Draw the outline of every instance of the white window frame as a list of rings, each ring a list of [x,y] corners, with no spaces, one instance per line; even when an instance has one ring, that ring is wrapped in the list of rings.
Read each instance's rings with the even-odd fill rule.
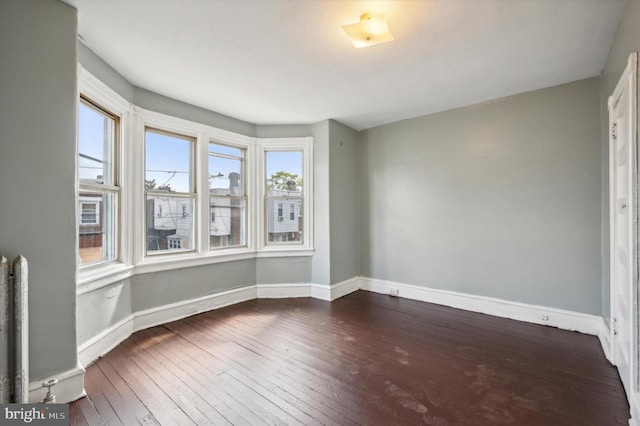
[[[143,194],[144,204],[143,208],[145,221],[142,228],[144,243],[144,257],[159,256],[166,256],[170,254],[183,253],[189,253],[197,251],[198,236],[197,223],[197,209],[199,194],[196,187],[196,155],[198,139],[197,135],[186,134],[155,127],[145,126],[143,138],[143,153],[146,148],[146,136],[147,132],[158,134],[185,140],[192,144],[190,148],[189,169],[191,184],[191,192],[170,192],[154,190],[146,190],[143,183],[144,195]],[[147,196],[164,197],[171,199],[185,199],[192,200],[193,212],[191,236],[193,240],[191,248],[173,248],[168,245],[168,249],[149,252],[147,248],[147,231],[146,226],[147,210]],[[183,218],[188,216],[185,205],[181,203],[181,211],[174,213]],[[143,157],[142,176],[143,182],[145,181],[146,165]]]
[[[300,138],[258,138],[258,151],[257,180],[255,185],[258,189],[260,205],[258,215],[260,232],[258,236],[258,244],[259,250],[256,257],[275,257],[309,255],[313,255],[313,215],[306,215],[303,224],[303,243],[288,243],[284,244],[268,243],[267,238],[267,200],[266,193],[267,189],[266,162],[267,152],[285,152],[298,151],[302,153],[302,177],[303,181],[302,202],[302,211],[313,212],[313,137],[302,137]]]
[[[131,221],[128,215],[131,195],[129,182],[130,178],[129,170],[126,165],[130,155],[130,142],[132,105],[122,97],[84,69],[78,64],[78,90],[76,98],[79,104],[81,95],[103,108],[118,118],[119,124],[117,128],[116,143],[114,150],[115,181],[118,194],[115,209],[115,241],[116,259],[111,261],[82,265],[78,262],[76,281],[80,286],[91,287],[98,285],[105,280],[111,282],[114,277],[118,279],[128,276],[131,270],[131,240],[122,236],[131,235]],[[80,183],[76,166],[76,184],[78,189],[76,193],[76,207],[80,208],[79,195]],[[98,186],[96,190],[105,190],[104,186]],[[83,183],[82,188],[91,190],[87,185]],[[77,227],[81,225],[78,211],[78,222]]]
[[[253,149],[250,151],[247,146],[242,146],[232,143],[228,143],[213,139],[211,139],[208,144],[213,144],[241,150],[244,156],[237,158],[242,161],[241,166],[241,179],[243,187],[243,196],[231,195],[214,195],[214,197],[234,199],[241,199],[245,202],[244,221],[244,228],[245,242],[241,245],[230,246],[228,240],[226,245],[212,248],[209,243],[209,250],[214,251],[229,250],[228,246],[232,248],[254,247],[255,245],[250,242],[249,235],[249,231],[252,215],[252,211],[254,200],[250,199],[248,195],[252,180],[249,180],[249,174],[250,170],[248,166],[249,157],[253,157]],[[226,156],[209,152],[209,146],[207,146],[207,173],[210,173],[208,161],[211,156],[224,158]],[[210,224],[215,222],[216,218],[215,211],[210,209]],[[256,145],[252,139],[251,145]],[[210,201],[211,195],[208,196]]]
[[[242,135],[201,124],[136,107],[134,133],[136,137],[134,160],[134,170],[140,170],[137,184],[134,185],[134,199],[139,200],[134,207],[134,214],[139,232],[135,233],[134,248],[134,273],[146,273],[207,264],[246,259],[256,257],[255,224],[252,201],[255,197],[254,185],[246,183],[247,213],[246,246],[220,247],[210,251],[209,245],[210,207],[208,189],[208,176],[209,142],[245,150],[245,178],[247,182],[254,182],[255,138]],[[194,170],[196,199],[194,209],[194,250],[187,250],[146,255],[144,236],[145,205],[144,186],[144,133],[147,128],[154,129],[188,137],[195,138],[194,154]]]

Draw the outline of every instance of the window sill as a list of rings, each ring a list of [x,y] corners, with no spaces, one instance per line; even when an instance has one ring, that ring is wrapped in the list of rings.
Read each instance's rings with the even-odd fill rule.
[[[182,268],[198,266],[227,262],[250,259],[255,257],[255,252],[246,248],[225,250],[224,253],[216,252],[209,252],[203,255],[199,255],[192,252],[186,254],[172,254],[152,256],[147,257],[139,264],[134,267],[134,274],[138,274],[171,270]]]
[[[133,271],[133,266],[120,263],[110,263],[105,265],[101,265],[84,270],[80,270],[78,274],[78,280],[77,295],[85,294],[110,285],[116,282],[121,281],[131,276]]]
[[[310,248],[300,248],[273,246],[267,246],[260,251],[256,252],[256,258],[281,257],[299,257],[312,256],[314,253],[314,249]]]
[[[224,253],[213,251],[203,255],[196,255],[192,254],[187,256],[181,255],[169,255],[148,257],[142,262],[134,267],[133,274],[139,274],[157,272],[184,268],[251,259],[269,257],[284,257],[313,256],[314,249],[293,249],[290,247],[279,247],[277,248],[268,248],[257,252],[246,248],[233,250],[225,250]]]

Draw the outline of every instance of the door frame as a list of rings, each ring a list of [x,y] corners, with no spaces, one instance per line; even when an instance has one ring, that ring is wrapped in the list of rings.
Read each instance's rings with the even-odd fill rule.
[[[609,213],[610,231],[609,249],[610,261],[609,265],[610,293],[610,316],[609,320],[610,336],[610,343],[609,352],[612,363],[616,364],[617,338],[617,331],[615,325],[617,293],[615,275],[616,271],[615,267],[617,258],[615,233],[617,204],[615,199],[614,176],[616,155],[614,142],[616,134],[622,131],[629,131],[631,136],[629,142],[631,149],[629,160],[630,186],[629,213],[631,217],[631,231],[630,246],[632,263],[630,266],[632,274],[631,280],[629,317],[631,323],[629,340],[632,346],[627,348],[629,357],[629,375],[628,379],[630,394],[626,396],[631,406],[632,418],[635,410],[640,408],[631,401],[636,400],[639,387],[638,378],[639,355],[638,346],[639,339],[638,332],[638,280],[639,276],[638,247],[639,236],[638,231],[638,187],[638,100],[637,85],[638,53],[630,53],[625,69],[612,94],[608,99],[609,124],[608,129],[609,159]],[[612,111],[615,101],[620,95],[626,84],[629,88],[629,129],[615,129],[612,117]]]

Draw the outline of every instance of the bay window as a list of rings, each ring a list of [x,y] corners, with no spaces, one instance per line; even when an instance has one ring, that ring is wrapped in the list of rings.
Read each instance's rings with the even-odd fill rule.
[[[136,107],[79,67],[79,88],[77,150],[78,187],[76,200],[79,265],[78,281],[83,292],[135,274],[259,257],[308,256],[313,253],[312,215],[303,216],[303,212],[313,212],[312,138],[259,138],[243,135]]]

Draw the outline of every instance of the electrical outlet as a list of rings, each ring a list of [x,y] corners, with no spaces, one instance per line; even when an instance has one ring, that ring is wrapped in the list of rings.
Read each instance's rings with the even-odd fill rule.
[[[399,289],[397,288],[391,288],[388,294],[391,296],[397,297],[399,294]]]

